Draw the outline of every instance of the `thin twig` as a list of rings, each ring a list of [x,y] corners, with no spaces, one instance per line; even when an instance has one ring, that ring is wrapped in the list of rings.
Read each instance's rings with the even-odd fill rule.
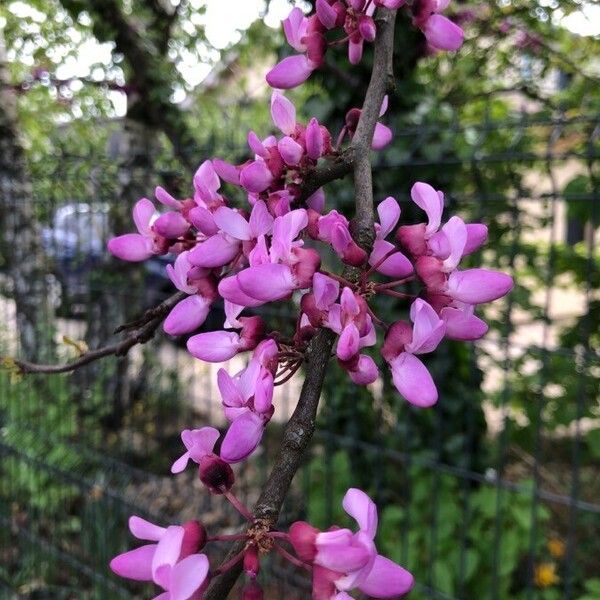
[[[81,355],[77,360],[64,364],[40,364],[18,359],[10,359],[19,370],[20,374],[39,373],[54,374],[67,373],[107,356],[125,356],[133,346],[145,343],[150,340],[168,312],[181,300],[187,296],[184,292],[178,292],[157,306],[146,313],[146,323],[134,330],[121,341],[89,351]]]

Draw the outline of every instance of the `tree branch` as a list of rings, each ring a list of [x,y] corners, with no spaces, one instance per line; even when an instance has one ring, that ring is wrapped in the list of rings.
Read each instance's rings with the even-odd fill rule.
[[[358,241],[366,248],[370,248],[374,237],[372,177],[371,173],[370,148],[374,130],[384,96],[393,78],[393,45],[395,12],[379,9],[378,32],[375,48],[373,69],[360,120],[350,150],[341,154],[338,161],[330,164],[327,171],[324,167],[315,171],[314,179],[308,189],[314,191],[325,183],[354,170],[356,214],[354,225]],[[277,522],[282,506],[296,472],[301,465],[305,451],[314,433],[317,410],[325,374],[335,336],[328,329],[321,329],[311,341],[306,357],[306,375],[296,408],[285,428],[280,449],[269,477],[253,510],[255,519],[264,519],[273,527]],[[232,589],[241,571],[242,566],[238,565],[214,579],[203,596],[204,600],[224,600]],[[237,542],[229,551],[226,561],[243,550],[244,542]],[[326,179],[335,172],[338,176]]]
[[[131,329],[133,324],[136,328],[120,342],[101,347],[83,354],[76,360],[65,364],[39,364],[7,357],[0,357],[5,364],[13,364],[21,374],[37,373],[56,374],[69,372],[107,356],[125,356],[134,345],[145,343],[150,340],[167,313],[181,300],[188,296],[183,292],[177,292],[159,305],[147,311],[141,319],[132,324],[128,324],[118,327],[116,332]]]

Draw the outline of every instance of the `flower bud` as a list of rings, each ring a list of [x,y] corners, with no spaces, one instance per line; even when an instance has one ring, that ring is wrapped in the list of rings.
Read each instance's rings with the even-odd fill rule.
[[[293,267],[293,273],[299,288],[306,288],[311,287],[314,273],[320,268],[321,260],[319,253],[315,250],[310,248],[303,248],[297,247],[292,250],[292,252],[298,261]]]
[[[428,289],[434,291],[443,291],[446,287],[446,276],[442,269],[443,265],[442,261],[435,257],[431,256],[420,256],[415,263],[415,269],[419,277]]]
[[[260,570],[260,562],[258,550],[256,546],[252,543],[246,550],[244,554],[243,565],[244,570],[247,576],[253,579],[255,579],[258,574]]]
[[[182,525],[185,531],[181,547],[180,560],[192,554],[195,554],[205,546],[207,538],[206,528],[197,520],[191,520]]]
[[[425,239],[426,224],[422,223],[421,224],[400,226],[396,233],[396,238],[407,251],[414,257],[423,256],[427,251],[427,245]]]
[[[233,471],[230,465],[222,459],[214,454],[210,454],[202,457],[199,464],[199,477],[203,484],[214,494],[222,494],[229,490],[233,486],[235,479]]]
[[[263,593],[262,588],[258,582],[253,580],[245,585],[243,589],[242,596],[242,600],[263,600]]]
[[[299,521],[291,524],[289,531],[290,541],[298,557],[303,561],[311,564],[317,554],[316,541],[316,536],[320,531],[304,521]]]
[[[162,215],[154,222],[153,227],[158,234],[166,238],[171,239],[177,238],[185,234],[189,229],[190,225],[188,221],[184,218],[180,212],[175,212],[171,211]]]
[[[397,321],[391,325],[386,334],[381,353],[384,359],[389,362],[399,354],[404,351],[404,347],[412,341],[412,327],[407,321]]]

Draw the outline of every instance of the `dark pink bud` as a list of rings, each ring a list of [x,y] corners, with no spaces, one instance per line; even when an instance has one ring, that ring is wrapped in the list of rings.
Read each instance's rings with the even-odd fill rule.
[[[370,16],[364,15],[360,15],[358,22],[359,30],[361,35],[366,41],[371,42],[375,39],[376,35],[376,28],[374,20]]]
[[[209,454],[202,457],[199,464],[199,477],[203,484],[214,494],[222,494],[226,492],[233,486],[235,479],[233,471],[230,465],[219,457],[213,454]]]
[[[263,600],[264,599],[262,588],[257,581],[253,580],[245,585],[243,589],[242,596],[242,600]]]
[[[197,288],[200,295],[208,300],[213,300],[217,298],[218,294],[217,285],[213,277],[209,276],[210,277],[205,277],[194,282]]]
[[[366,252],[361,248],[352,240],[349,244],[345,250],[342,258],[343,262],[352,266],[359,266],[363,265],[366,261],[368,256]]]
[[[346,126],[349,131],[353,134],[355,131],[359,121],[361,114],[361,110],[357,108],[351,108],[347,113],[345,119]]]
[[[312,327],[320,327],[322,323],[323,316],[323,312],[316,306],[316,302],[314,294],[310,293],[302,295],[301,302],[301,308],[302,312],[306,315]]]
[[[327,42],[324,36],[320,33],[315,32],[305,37],[303,40],[307,48],[306,53],[307,57],[311,64],[317,67],[322,64],[327,47]]]
[[[243,343],[243,350],[251,350],[255,348],[264,336],[265,325],[263,319],[259,316],[253,316],[251,317],[242,317],[239,319],[242,324],[242,328],[240,337]]]
[[[446,287],[446,274],[442,271],[443,265],[441,260],[432,256],[420,256],[415,263],[415,269],[419,277],[430,291],[443,291]]]
[[[244,570],[247,576],[253,579],[258,575],[260,568],[260,563],[259,554],[257,549],[255,545],[250,545],[246,550],[244,554],[243,565]]]
[[[306,230],[309,236],[313,239],[319,239],[319,220],[321,216],[317,211],[309,208],[307,211],[308,221],[308,225]]]
[[[311,286],[314,273],[320,268],[321,262],[320,256],[316,250],[308,248],[293,248],[292,252],[296,258],[298,262],[294,265],[292,269],[298,288],[307,288]]]
[[[289,539],[298,557],[303,561],[311,564],[317,554],[316,541],[316,536],[320,531],[304,521],[299,521],[292,524],[289,529]]]
[[[313,117],[308,124],[305,135],[306,151],[308,155],[311,159],[316,160],[323,154],[324,143],[322,130],[316,118]]]
[[[397,321],[391,325],[386,334],[381,353],[384,359],[389,362],[404,351],[404,347],[412,341],[412,327],[407,321]]]
[[[196,553],[205,546],[207,539],[207,535],[206,530],[200,522],[196,520],[186,522],[182,526],[185,531],[182,544],[180,558],[181,559]]]
[[[338,1],[333,4],[333,7],[337,14],[335,25],[337,27],[342,27],[346,19],[347,12],[347,8],[342,1]]]
[[[414,257],[418,257],[424,255],[427,251],[427,246],[425,236],[426,225],[422,222],[421,224],[400,226],[396,233],[396,238],[403,247],[405,249]]]

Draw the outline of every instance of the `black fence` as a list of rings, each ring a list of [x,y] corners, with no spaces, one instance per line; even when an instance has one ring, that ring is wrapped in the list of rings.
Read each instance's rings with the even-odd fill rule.
[[[391,193],[401,202],[404,220],[412,217],[407,192],[415,180],[429,181],[445,191],[448,209],[490,226],[490,242],[475,260],[511,272],[518,284],[513,294],[487,311],[491,332],[475,345],[445,343],[429,365],[440,388],[440,403],[424,413],[399,400],[386,376],[378,386],[364,391],[351,387],[336,366],[329,373],[319,418],[319,431],[288,499],[284,520],[304,518],[321,527],[345,522],[340,500],[349,486],[363,487],[378,501],[380,522],[378,549],[414,571],[418,582],[411,598],[472,599],[599,598],[600,514],[597,462],[600,457],[600,416],[597,385],[600,339],[596,232],[600,191],[600,122],[596,117],[553,114],[540,117],[514,111],[498,120],[486,112],[471,124],[420,123],[397,132],[393,148],[376,161],[375,180],[379,199]],[[239,521],[220,501],[207,495],[191,471],[173,478],[169,465],[181,452],[179,430],[210,423],[223,424],[214,370],[189,357],[182,342],[160,335],[123,358],[110,358],[68,375],[19,377],[7,362],[0,378],[0,582],[7,598],[133,598],[149,591],[115,578],[106,567],[111,557],[133,543],[125,528],[128,515],[139,514],[165,523],[199,517],[211,529],[234,530]],[[113,328],[165,297],[169,289],[160,260],[143,267],[118,264],[104,252],[105,238],[128,222],[132,203],[170,172],[151,173],[134,161],[62,155],[54,162],[32,165],[36,213],[42,226],[46,264],[44,307],[51,342],[45,359],[61,361],[111,338]],[[258,495],[287,414],[293,409],[301,374],[278,392],[276,413],[263,447],[238,474],[237,488],[249,503]],[[274,560],[263,574],[267,598],[307,598],[306,580],[292,569]],[[19,353],[10,278],[3,274],[0,295],[2,355]],[[270,327],[285,329],[293,317],[282,309],[268,314]],[[399,309],[391,303],[380,308],[395,317]],[[349,193],[341,186],[336,197],[342,205]],[[219,328],[220,316],[206,326]]]

